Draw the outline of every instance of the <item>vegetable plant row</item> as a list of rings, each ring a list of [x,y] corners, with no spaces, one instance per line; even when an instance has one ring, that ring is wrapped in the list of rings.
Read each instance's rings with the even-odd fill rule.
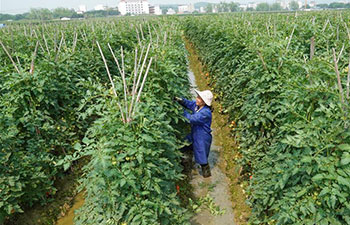
[[[180,161],[181,155],[178,151],[185,123],[181,120],[182,110],[174,106],[172,97],[182,95],[189,96],[189,85],[187,70],[186,52],[182,41],[178,22],[172,23],[168,21],[159,26],[156,22],[151,27],[157,27],[154,32],[148,33],[134,47],[134,51],[126,52],[126,62],[132,66],[126,68],[125,82],[126,86],[126,103],[132,102],[133,84],[135,80],[135,70],[139,71],[137,64],[142,58],[142,53],[146,46],[151,46],[149,55],[155,59],[153,64],[150,68],[146,85],[142,94],[142,99],[131,120],[123,120],[121,114],[128,111],[123,109],[125,105],[121,104],[121,111],[117,106],[116,99],[110,96],[104,102],[100,103],[104,109],[102,115],[89,129],[83,141],[82,155],[91,156],[91,160],[85,168],[86,174],[82,182],[82,188],[86,190],[85,204],[79,211],[75,224],[188,224],[190,214],[180,203],[176,189],[176,183],[182,179]],[[114,83],[118,93],[123,93],[123,81],[119,76],[119,81]],[[103,55],[108,55],[108,48],[101,49]],[[91,106],[92,111],[100,105]],[[137,58],[141,49],[141,58]],[[90,94],[99,94],[98,90]],[[148,26],[143,26],[144,31]],[[159,41],[156,40],[159,34]]]
[[[86,192],[86,202],[79,214],[76,224],[116,224],[125,222],[133,224],[182,224],[188,222],[188,215],[185,209],[181,206],[177,196],[175,182],[181,180],[180,154],[177,150],[184,125],[179,108],[173,107],[171,102],[172,96],[188,95],[189,84],[186,75],[185,49],[182,44],[177,21],[173,20],[143,21],[136,19],[127,20],[98,20],[94,21],[29,25],[12,25],[0,31],[0,56],[1,60],[0,81],[0,176],[0,223],[38,202],[45,204],[50,196],[55,195],[55,179],[62,177],[77,159],[88,156],[91,160],[84,170],[86,175],[81,179],[82,187]],[[152,57],[153,61],[147,69],[148,77],[143,76],[138,90],[140,94],[138,98],[132,99],[133,75],[137,66],[136,58],[143,62]],[[130,102],[134,102],[133,115],[128,121],[122,119],[127,110],[118,108],[119,104],[131,106]],[[113,90],[106,69],[106,64],[112,78]],[[119,70],[116,61],[122,63],[123,72]],[[149,47],[148,57],[146,53],[147,46]]]
[[[243,167],[242,173],[245,178],[247,200],[252,209],[250,223],[255,224],[350,224],[350,169],[349,108],[349,61],[350,53],[349,12],[324,12],[318,13],[274,14],[231,14],[216,16],[189,17],[184,24],[186,38],[192,42],[208,72],[210,82],[216,93],[216,98],[223,104],[223,113],[229,114],[233,137],[239,142],[238,153],[238,161]]]

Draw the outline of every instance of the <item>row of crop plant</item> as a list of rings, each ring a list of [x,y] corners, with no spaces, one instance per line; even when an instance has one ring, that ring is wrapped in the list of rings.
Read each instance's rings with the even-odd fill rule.
[[[86,170],[89,178],[105,164],[105,158],[95,158],[109,149],[99,145],[107,138],[116,145],[114,150],[119,146],[121,155],[129,152],[143,162],[148,162],[147,166],[168,164],[168,169],[152,168],[148,171],[131,169],[131,171],[152,172],[152,181],[148,180],[155,190],[166,187],[170,188],[158,195],[168,194],[168,199],[163,199],[164,211],[173,210],[171,206],[178,203],[177,198],[170,198],[170,193],[176,192],[173,182],[180,178],[180,168],[178,164],[179,154],[175,151],[180,133],[174,127],[183,125],[178,121],[180,110],[170,106],[170,96],[188,88],[183,72],[178,73],[185,63],[183,50],[179,41],[176,27],[176,21],[161,21],[152,23],[135,19],[128,20],[98,20],[81,22],[38,24],[14,24],[0,31],[0,56],[1,60],[0,81],[0,178],[0,221],[14,217],[25,209],[37,203],[45,204],[56,193],[55,181],[64,175],[74,161],[84,155],[91,155],[91,161]],[[150,68],[149,74],[135,118],[130,124],[122,125],[119,111],[115,103],[121,99],[110,96],[110,83],[97,44],[98,40],[105,53],[109,44],[120,60],[120,47],[125,53],[125,70],[129,71],[133,62],[127,54],[134,52],[135,46],[153,38],[153,44],[149,55],[154,56],[154,62]],[[144,148],[142,139],[135,139],[139,134],[137,129],[154,131],[153,136],[157,131],[164,130],[156,137],[146,136]],[[119,94],[120,76],[115,65],[109,69],[117,77],[116,90]],[[100,188],[96,179],[94,189],[87,188],[87,202],[92,199],[93,190]],[[103,128],[99,130],[97,123],[107,119],[110,130]],[[86,151],[86,143],[97,145],[95,153]],[[115,61],[111,54],[106,54],[106,62],[111,66]],[[125,148],[129,142],[133,144],[139,143],[137,154],[131,147]],[[114,155],[107,153],[106,157],[113,157],[115,167],[119,154],[117,150]],[[125,176],[131,168],[117,167]],[[178,48],[170,48],[166,42],[176,44]],[[119,189],[126,191],[129,184],[125,179],[125,187]],[[101,207],[105,209],[105,205],[100,202],[101,206],[96,206],[96,213]],[[139,181],[146,173],[138,176]],[[155,141],[154,146],[146,145]],[[169,25],[169,29],[159,29]],[[150,124],[145,129],[142,124]],[[94,142],[86,142],[94,137]],[[163,132],[169,132],[166,138]],[[129,199],[135,197],[130,193]],[[123,137],[127,141],[122,144]],[[128,156],[128,160],[135,159]],[[141,46],[138,54],[141,55]],[[182,64],[177,64],[178,59]]]
[[[180,161],[181,155],[178,150],[181,143],[182,134],[185,124],[181,119],[182,110],[174,105],[172,96],[189,95],[189,83],[187,73],[186,51],[181,38],[179,26],[176,21],[171,20],[160,23],[152,23],[144,25],[142,29],[149,31],[139,35],[138,42],[131,51],[125,52],[125,85],[122,77],[118,75],[114,83],[117,94],[123,96],[126,92],[126,98],[120,97],[120,102],[114,97],[113,90],[107,92],[101,103],[91,106],[91,110],[97,107],[104,108],[102,115],[89,129],[83,141],[83,155],[91,155],[91,160],[85,168],[86,175],[82,180],[81,188],[85,190],[86,199],[75,220],[77,224],[188,224],[190,214],[182,205],[177,195],[176,182],[182,180]],[[145,58],[148,64],[147,56],[154,60],[147,74],[136,75],[142,70],[142,62]],[[133,102],[134,89],[141,95],[140,101],[132,115],[128,112]],[[113,54],[109,51],[105,41],[101,42],[102,57]],[[144,90],[137,91],[138,76],[140,77],[140,81],[146,79]],[[122,61],[120,57],[114,64],[121,65]],[[113,62],[106,67],[113,69]],[[98,94],[100,90],[96,90],[92,95]],[[147,45],[151,47],[147,55]],[[129,115],[130,119],[126,119]]]
[[[64,172],[62,166],[58,167],[56,163],[67,154],[71,154],[75,151],[73,147],[83,136],[92,119],[79,120],[79,107],[83,98],[90,89],[89,82],[96,82],[105,83],[109,79],[99,76],[104,69],[94,59],[99,55],[91,49],[92,41],[102,34],[103,28],[93,31],[93,27],[80,23],[72,25],[60,24],[24,25],[12,25],[0,31],[0,56],[1,60],[0,91],[0,130],[1,134],[0,145],[0,222],[9,217],[16,217],[16,213],[21,213],[26,208],[36,203],[46,204],[48,198],[54,195],[56,191],[54,183]],[[130,37],[119,35],[105,37],[113,41],[119,42]],[[116,29],[125,31],[129,28],[124,24],[120,24]],[[108,24],[101,23],[106,29]],[[70,166],[67,163],[65,170]]]
[[[194,46],[207,70],[217,98],[223,106],[223,112],[228,113],[233,126],[232,132],[240,147],[238,153],[247,193],[247,199],[252,209],[251,224],[349,224],[350,200],[349,202],[350,179],[349,98],[349,58],[350,54],[348,22],[350,14],[346,12],[325,12],[321,13],[270,14],[239,14],[188,18],[184,24],[185,36]]]

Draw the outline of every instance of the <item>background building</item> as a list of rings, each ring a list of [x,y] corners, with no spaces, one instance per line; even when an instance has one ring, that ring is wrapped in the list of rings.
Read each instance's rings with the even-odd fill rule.
[[[171,8],[168,8],[167,13],[165,14],[169,15],[173,15],[176,14],[175,10]]]
[[[155,15],[162,15],[162,11],[159,5],[156,5],[155,8]]]
[[[129,14],[134,15],[146,14],[150,14],[150,9],[149,4],[147,0],[122,0],[119,2],[118,9],[122,16],[123,15]],[[154,10],[155,12],[155,9],[151,9]]]
[[[178,11],[180,14],[185,13],[193,13],[195,10],[194,4],[188,4],[186,5],[179,5],[178,7]]]

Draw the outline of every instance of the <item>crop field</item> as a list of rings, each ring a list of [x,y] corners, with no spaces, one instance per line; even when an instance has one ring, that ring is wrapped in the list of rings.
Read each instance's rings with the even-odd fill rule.
[[[245,176],[246,196],[252,211],[249,223],[256,224],[350,224],[349,210],[350,172],[349,105],[350,53],[349,12],[322,12],[299,14],[248,14],[187,18],[185,25],[185,35],[195,46],[203,63],[207,66],[211,83],[217,93],[217,97],[223,106],[223,113],[229,114],[234,138],[239,144],[238,151],[232,153],[242,166],[241,176]]]
[[[179,195],[178,184],[184,181],[185,176],[182,172],[180,149],[188,126],[182,115],[183,109],[172,101],[175,96],[190,97],[190,84],[187,73],[188,63],[185,41],[191,43],[206,71],[203,76],[209,83],[221,108],[215,109],[228,116],[227,126],[231,127],[231,138],[237,147],[231,150],[232,160],[239,167],[240,180],[250,209],[249,224],[350,224],[350,133],[349,129],[350,49],[350,13],[345,11],[301,13],[242,13],[176,17],[135,17],[64,22],[36,23],[13,23],[0,31],[0,224],[11,221],[34,205],[45,205],[54,198],[58,188],[55,182],[69,173],[81,158],[87,159],[78,189],[84,193],[85,201],[75,217],[75,225],[114,224],[189,224],[193,212]]]

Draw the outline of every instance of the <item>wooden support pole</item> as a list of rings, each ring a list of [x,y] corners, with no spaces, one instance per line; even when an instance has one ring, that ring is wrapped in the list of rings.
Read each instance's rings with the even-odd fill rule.
[[[343,89],[342,87],[340,75],[338,67],[338,62],[335,50],[336,49],[332,48],[333,53],[333,57],[335,68],[336,76],[337,74],[338,87],[341,98],[341,101],[343,105],[344,103]]]
[[[105,58],[102,50],[98,41],[96,41],[97,45],[99,50],[105,66],[107,73],[111,83],[114,95],[118,98],[118,96],[116,92],[114,83],[111,75]],[[123,111],[121,106],[118,100],[117,103],[117,104],[119,108],[122,118],[123,123],[127,122],[125,120],[125,119]]]
[[[0,44],[5,52],[8,56],[13,65],[18,73],[20,74],[20,71],[17,66],[12,57],[6,48],[1,40],[0,39]]]
[[[34,65],[37,54],[38,47],[39,43],[39,41],[37,41],[33,55],[30,69],[30,73],[33,74],[34,72]]]

